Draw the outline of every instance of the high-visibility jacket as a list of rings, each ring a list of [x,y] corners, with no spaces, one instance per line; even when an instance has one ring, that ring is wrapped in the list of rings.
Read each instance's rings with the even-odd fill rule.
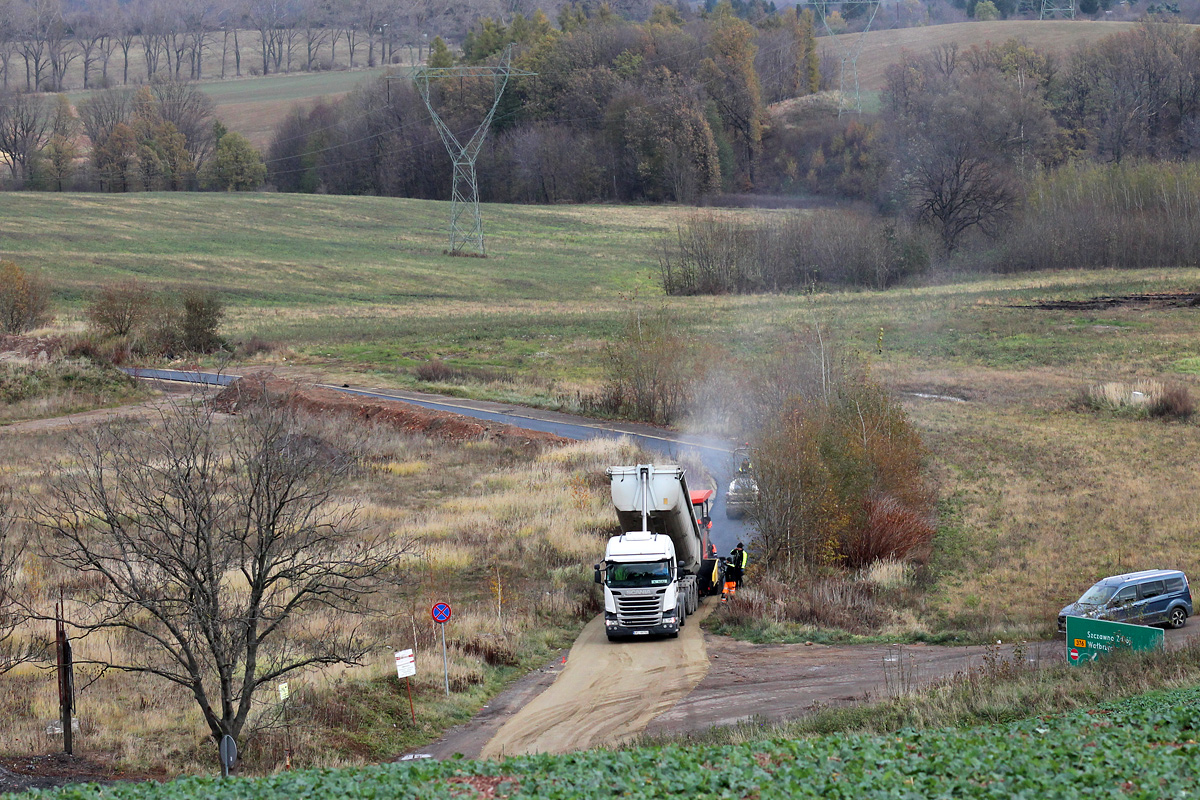
[[[748,554],[743,548],[740,552],[738,548],[734,548],[729,555],[734,559],[733,565],[740,569],[744,569],[748,562]]]

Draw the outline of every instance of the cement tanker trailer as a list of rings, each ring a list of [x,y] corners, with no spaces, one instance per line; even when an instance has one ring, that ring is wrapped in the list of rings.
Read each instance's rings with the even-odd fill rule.
[[[683,469],[675,465],[612,466],[607,472],[611,482],[611,493],[622,533],[609,539],[603,563],[595,566],[595,581],[603,585],[606,633],[609,639],[663,634],[676,638],[688,615],[697,610],[701,596],[719,592],[723,582],[723,562],[710,553],[706,526],[699,525]]]

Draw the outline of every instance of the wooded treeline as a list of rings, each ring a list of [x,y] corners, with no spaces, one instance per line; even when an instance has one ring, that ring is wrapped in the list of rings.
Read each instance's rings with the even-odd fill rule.
[[[0,86],[51,92],[144,82],[155,78],[182,80],[405,63],[424,56],[425,46],[439,33],[460,39],[479,17],[525,10],[521,0],[502,2],[495,0],[407,0],[403,4],[371,0],[121,0],[0,0]],[[645,16],[649,7],[644,0],[627,0],[613,4],[618,12]],[[559,3],[538,4],[556,11]]]
[[[1177,24],[1152,21],[1079,49],[1060,61],[1016,41],[964,49],[949,44],[926,53],[906,53],[888,71],[881,112],[844,122],[815,114],[777,115],[764,141],[764,154],[775,153],[774,168],[760,168],[760,191],[809,192],[859,202],[870,214],[740,225],[698,216],[680,229],[660,258],[664,288],[675,293],[754,291],[803,288],[820,282],[884,286],[929,267],[1013,270],[1072,267],[1200,266],[1200,221],[1195,208],[1200,120],[1200,32]],[[754,244],[761,257],[732,258],[729,242],[737,239]],[[854,245],[832,243],[852,227]]]
[[[721,191],[753,191],[761,180],[768,103],[813,94],[821,80],[812,14],[791,10],[751,25],[724,3],[711,13],[687,20],[672,7],[657,5],[645,24],[625,20],[602,7],[592,15],[575,6],[565,8],[554,25],[545,15],[515,16],[509,25],[487,18],[465,39],[460,64],[490,63],[509,43],[517,47],[513,65],[538,76],[513,78],[503,98],[478,167],[483,197],[491,201],[548,203],[605,199],[691,202]],[[279,129],[269,152],[270,181],[281,190],[381,194],[445,198],[451,169],[421,98],[410,83],[395,80],[368,85],[336,104],[297,109]],[[439,112],[453,130],[471,134],[494,99],[491,79],[446,81],[435,87]],[[430,64],[445,67],[456,61],[439,39],[431,49]]]

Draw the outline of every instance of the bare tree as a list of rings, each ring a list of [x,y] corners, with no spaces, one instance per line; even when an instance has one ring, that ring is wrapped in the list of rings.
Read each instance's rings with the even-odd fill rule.
[[[13,177],[26,181],[30,178],[34,160],[46,145],[52,133],[52,110],[46,96],[29,93],[8,92],[0,95],[0,153],[6,157]]]
[[[122,52],[123,60],[123,68],[122,85],[129,85],[129,55],[137,36],[137,32],[139,28],[138,21],[133,10],[128,6],[121,6],[119,20],[116,24],[116,33],[114,37]]]
[[[87,634],[111,630],[129,644],[125,652],[91,662],[126,671],[155,675],[190,691],[215,739],[240,735],[258,690],[296,671],[319,665],[359,663],[367,647],[354,616],[369,611],[368,598],[387,577],[400,550],[386,535],[370,536],[357,523],[356,508],[337,502],[335,491],[356,460],[308,431],[288,404],[256,403],[228,424],[220,424],[212,408],[201,404],[167,413],[153,426],[108,426],[81,433],[74,439],[73,456],[78,467],[55,480],[46,503],[36,505],[32,517],[45,533],[45,555],[60,565],[86,575],[97,588],[81,600],[69,621]]]
[[[126,122],[132,114],[133,102],[133,93],[127,89],[107,89],[94,92],[79,102],[77,110],[84,132],[93,145],[93,152],[97,148],[103,147],[117,125]]]
[[[118,336],[125,336],[131,333],[149,317],[154,299],[153,293],[147,285],[139,281],[131,279],[105,285],[96,294],[86,311],[86,315],[91,323],[102,331]]]
[[[18,21],[17,0],[0,0],[0,73],[3,88],[7,89],[9,85],[9,70],[10,62],[18,51],[18,37],[17,33]]]
[[[23,619],[16,601],[17,579],[23,555],[23,541],[15,535],[11,492],[4,487],[0,487],[0,676],[18,665],[35,659],[38,655],[32,643],[19,641],[14,635]]]
[[[85,11],[77,15],[72,25],[82,53],[83,89],[91,89],[91,74],[97,62],[105,62],[107,53],[111,53],[111,47],[107,47],[110,37],[110,21],[95,12]]]
[[[78,59],[82,52],[79,48],[76,39],[72,37],[66,21],[61,14],[54,19],[47,32],[47,53],[51,67],[51,91],[58,92],[63,91],[65,74],[73,62]]]
[[[18,24],[19,48],[26,65],[26,89],[32,91],[40,91],[42,87],[42,80],[50,63],[47,40],[56,22],[61,23],[61,7],[58,0],[27,0],[22,9],[18,3]]]
[[[214,117],[214,101],[194,84],[184,81],[156,81],[151,86],[151,91],[158,105],[163,120],[172,123],[186,139],[186,147],[197,169],[203,166],[215,148],[215,138],[213,130]]]

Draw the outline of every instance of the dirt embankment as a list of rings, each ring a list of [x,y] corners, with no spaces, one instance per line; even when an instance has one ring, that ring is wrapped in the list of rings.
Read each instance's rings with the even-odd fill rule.
[[[263,374],[252,374],[242,378],[222,390],[213,401],[217,410],[232,413],[264,400],[276,403],[285,403],[313,414],[335,414],[434,438],[452,441],[489,440],[516,446],[565,444],[570,440],[551,434],[529,430],[512,425],[482,421],[454,413],[428,410],[402,402],[365,397],[273,378]]]

